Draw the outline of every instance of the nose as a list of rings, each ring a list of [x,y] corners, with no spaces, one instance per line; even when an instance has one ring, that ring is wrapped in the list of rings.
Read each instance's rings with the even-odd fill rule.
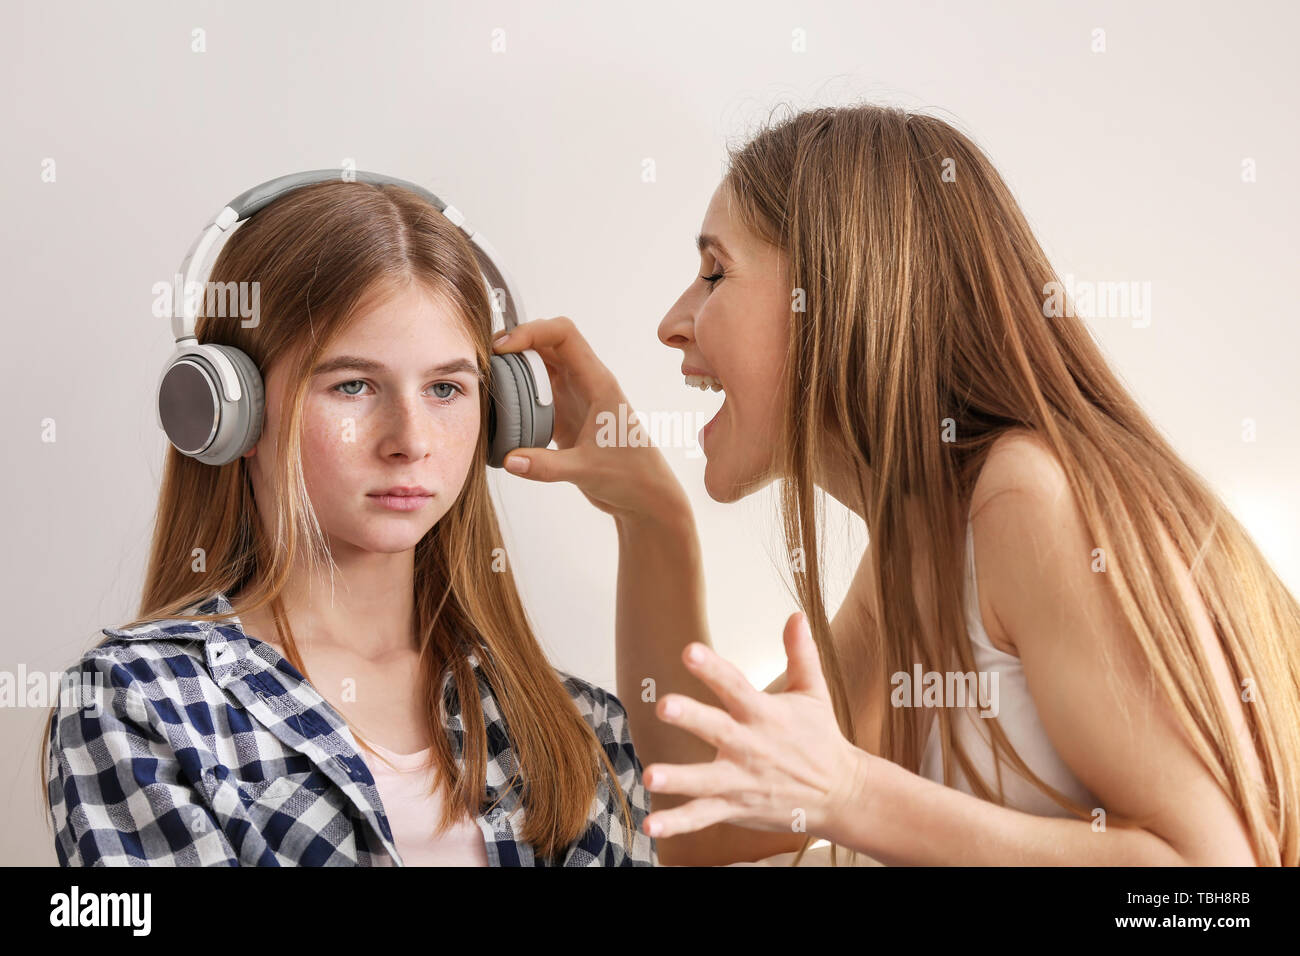
[[[657,330],[658,337],[663,344],[671,348],[677,348],[684,351],[694,342],[694,311],[689,301],[690,293],[689,288],[679,298],[664,316]]]
[[[422,460],[431,453],[435,438],[427,410],[421,404],[419,396],[401,396],[392,400],[387,411],[384,434],[380,448],[381,454],[386,458],[397,456],[413,461]]]

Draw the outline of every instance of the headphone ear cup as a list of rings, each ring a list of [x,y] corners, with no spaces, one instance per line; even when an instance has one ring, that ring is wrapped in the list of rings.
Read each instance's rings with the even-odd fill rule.
[[[532,403],[525,374],[517,365],[518,357],[511,353],[491,355],[490,363],[492,378],[492,407],[493,415],[489,435],[488,464],[493,467],[502,468],[507,453],[524,445],[524,414],[531,416]]]
[[[208,344],[176,361],[164,376],[159,393],[159,414],[169,439],[181,453],[206,464],[220,466],[236,460],[256,444],[261,433],[264,411],[263,381],[255,363],[245,353],[234,347]],[[241,398],[233,403],[224,396],[212,352],[230,361],[240,388]]]
[[[232,439],[235,445],[234,454],[229,460],[234,460],[256,445],[262,432],[265,408],[264,383],[260,372],[253,360],[245,352],[230,346],[216,346],[232,361],[240,382],[242,396],[239,404],[239,416],[238,427]]]
[[[532,369],[522,353],[504,353],[491,355],[493,406],[493,421],[490,426],[488,464],[494,467],[502,468],[507,454],[518,447],[543,448],[550,444],[553,433],[554,411],[552,405],[541,405]]]
[[[250,429],[254,443],[259,432],[263,404],[261,377],[252,361],[238,349],[207,344],[185,347],[170,363],[159,380],[156,402],[159,422],[172,446],[182,454],[205,464],[221,465],[233,460],[249,446]],[[221,369],[227,363],[240,390],[240,401],[232,402],[226,396]]]
[[[544,405],[539,402],[537,385],[533,377],[536,373],[534,368],[520,353],[520,363],[529,384],[531,433],[527,438],[526,447],[546,448],[552,440],[554,427],[554,407],[553,400],[548,404]],[[530,350],[525,350],[537,358],[537,367],[543,369],[541,374],[546,375],[544,363],[538,354]]]

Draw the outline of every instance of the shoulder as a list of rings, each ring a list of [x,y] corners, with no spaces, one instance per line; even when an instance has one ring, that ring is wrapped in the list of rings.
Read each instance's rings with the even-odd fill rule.
[[[626,775],[632,778],[639,776],[642,768],[634,748],[627,712],[617,696],[602,687],[556,668],[555,672],[569,693],[579,711],[591,727],[621,777]]]
[[[84,653],[77,667],[83,670],[94,669],[113,673],[115,681],[147,686],[158,696],[179,696],[179,681],[200,679],[207,676],[202,637],[196,641],[157,630],[144,625],[128,638],[112,635]]]
[[[221,593],[181,609],[177,616],[153,619],[124,626],[103,628],[101,641],[83,655],[83,662],[93,659],[115,661],[137,674],[144,681],[154,672],[170,678],[196,677],[207,672],[203,665],[206,643],[218,632],[225,634],[223,621],[195,620],[189,616],[225,613],[232,609]]]
[[[621,702],[614,694],[600,686],[557,668],[553,668],[557,676],[584,717],[598,733],[603,727],[621,731],[626,722],[626,711]]]
[[[592,729],[613,769],[618,786],[610,788],[604,781],[599,788],[593,808],[592,823],[582,837],[569,850],[564,865],[614,865],[629,866],[656,865],[658,857],[654,840],[640,829],[651,809],[649,793],[642,780],[643,768],[634,748],[626,711],[617,696],[602,687],[557,668],[552,668]],[[624,805],[630,816],[630,832],[624,825],[619,805]],[[622,800],[614,799],[620,789]]]
[[[995,444],[980,480],[984,484],[972,501],[972,522],[981,605],[988,599],[999,621],[1017,645],[1030,698],[1052,748],[1104,811],[1139,824],[1179,854],[1157,860],[1222,865],[1251,862],[1249,838],[1239,813],[1193,746],[1180,715],[1154,675],[1160,652],[1143,647],[1121,605],[1113,560],[1100,551],[1062,467],[1042,440],[1017,434]],[[1222,650],[1202,606],[1199,610],[1203,660],[1209,660],[1211,680],[1217,673],[1226,708],[1240,734],[1242,753],[1251,754],[1251,742]],[[1196,596],[1185,567],[1178,568],[1190,601]],[[1157,643],[1173,641],[1177,638],[1154,632]],[[1172,588],[1176,582],[1155,581],[1155,586]]]
[[[107,643],[88,649],[77,662],[66,668],[59,677],[60,685],[54,704],[56,725],[64,726],[65,735],[73,724],[82,736],[106,731],[120,722],[141,728],[178,724],[189,711],[178,677],[198,674],[196,662],[179,647],[162,642],[144,642],[127,645]]]
[[[204,642],[214,623],[160,618],[123,627],[104,627],[99,642],[84,651],[76,662],[64,669],[60,677],[61,686],[56,708],[61,723],[69,717],[84,725],[89,718],[102,725],[99,715],[105,712],[137,726],[152,724],[180,725],[196,704],[210,702],[212,681],[204,662]],[[92,708],[88,702],[93,699],[101,706]]]
[[[598,821],[586,834],[566,865],[575,865],[574,860],[603,860],[614,865],[657,865],[657,851],[654,840],[640,829],[651,810],[649,793],[643,782],[643,767],[634,747],[626,711],[618,697],[604,688],[554,667],[555,672],[594,732],[610,763],[630,815],[631,831],[626,831],[622,822],[614,822],[620,816],[619,803],[612,795],[617,791],[602,784],[597,796]]]
[[[1017,636],[1036,629],[1039,619],[1062,605],[1063,591],[1087,580],[1081,574],[1088,569],[1094,547],[1060,461],[1043,438],[1025,429],[1016,429],[997,439],[988,453],[971,495],[970,516],[981,611],[991,638],[1015,649]]]
[[[1012,495],[1014,503],[1042,508],[1058,502],[1062,496],[1069,494],[1068,482],[1062,465],[1044,438],[1027,429],[1013,429],[997,439],[988,452],[972,492],[970,510],[973,522],[997,498]]]

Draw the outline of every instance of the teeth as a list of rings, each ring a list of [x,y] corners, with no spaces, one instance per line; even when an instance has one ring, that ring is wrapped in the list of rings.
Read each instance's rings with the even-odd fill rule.
[[[723,386],[720,380],[715,377],[703,375],[685,375],[685,382],[688,386],[695,387],[703,390],[724,391]]]

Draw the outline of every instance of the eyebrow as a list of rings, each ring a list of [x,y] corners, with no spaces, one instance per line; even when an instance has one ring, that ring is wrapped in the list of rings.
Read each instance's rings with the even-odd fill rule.
[[[384,373],[388,371],[387,367],[377,361],[357,356],[342,355],[318,364],[313,370],[312,375],[322,375],[345,369],[377,373]],[[458,372],[466,372],[481,378],[477,365],[466,358],[462,357],[430,368],[423,374],[428,375]]]
[[[734,258],[725,247],[717,236],[712,234],[703,233],[696,236],[695,240],[698,251],[703,254],[706,249],[712,248],[718,252],[725,258],[734,260]]]

